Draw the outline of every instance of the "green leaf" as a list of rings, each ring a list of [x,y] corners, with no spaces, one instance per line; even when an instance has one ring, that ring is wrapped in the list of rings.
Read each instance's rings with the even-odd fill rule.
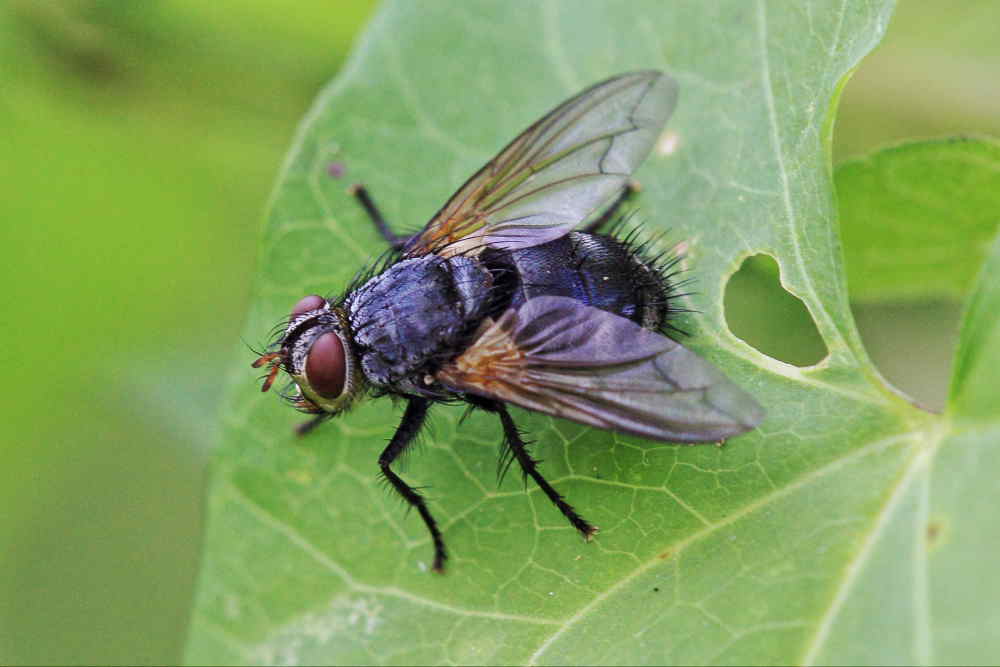
[[[965,314],[952,379],[950,409],[954,415],[972,419],[995,419],[998,409],[995,371],[1000,367],[1000,235],[994,241],[988,258],[978,278],[978,284]]]
[[[1000,143],[986,139],[954,139],[908,143],[880,151],[872,155],[837,166],[836,177],[841,228],[852,297],[869,300],[926,298],[931,297],[960,298],[967,293],[1000,225]]]
[[[1000,472],[1000,461],[995,452],[1000,436],[1000,411],[996,399],[996,377],[1000,367],[1000,238],[996,240],[967,307],[954,373],[948,415],[933,428],[928,429],[903,478],[896,485],[857,563],[845,572],[845,595],[838,596],[830,608],[837,610],[811,657],[816,664],[918,662],[922,664],[988,664],[1000,649],[1000,636],[996,632],[1000,618],[995,602],[1000,593],[1000,577],[984,555],[1000,550],[1000,534],[994,521]],[[880,638],[874,643],[865,643],[865,637]],[[907,617],[907,623],[897,622],[900,615]]]
[[[663,445],[584,428],[519,410],[513,416],[534,440],[544,473],[602,532],[586,545],[536,488],[523,489],[515,474],[494,486],[498,425],[491,415],[476,413],[460,424],[461,407],[437,407],[432,431],[401,472],[410,483],[426,487],[453,557],[445,577],[428,572],[431,550],[423,525],[378,483],[376,459],[401,415],[386,399],[370,401],[299,442],[289,432],[296,418],[272,396],[261,396],[242,358],[236,372],[210,491],[208,538],[187,657],[193,663],[723,663],[947,660],[961,650],[939,646],[932,595],[940,585],[923,555],[931,485],[962,481],[952,476],[927,482],[930,463],[939,451],[962,454],[962,446],[941,447],[950,421],[918,411],[885,385],[866,357],[850,316],[835,224],[828,142],[834,103],[845,76],[882,36],[892,3],[857,0],[838,2],[582,3],[556,0],[514,12],[504,3],[387,2],[370,26],[348,67],[320,97],[302,127],[280,177],[263,238],[260,277],[246,338],[258,342],[304,293],[340,291],[360,264],[382,247],[376,232],[327,167],[339,161],[352,181],[365,181],[396,229],[419,228],[462,181],[526,125],[578,89],[619,71],[653,67],[669,70],[681,83],[681,101],[669,127],[673,137],[638,170],[644,225],[687,242],[686,264],[698,287],[686,305],[696,311],[680,324],[693,335],[685,341],[758,397],[769,411],[762,427],[719,448]],[[760,253],[776,258],[784,287],[804,301],[830,354],[818,365],[799,369],[762,355],[727,331],[723,309],[723,287],[745,257]],[[959,645],[973,656],[990,642],[973,633]],[[997,579],[982,562],[962,576]],[[958,534],[956,552],[969,556]]]

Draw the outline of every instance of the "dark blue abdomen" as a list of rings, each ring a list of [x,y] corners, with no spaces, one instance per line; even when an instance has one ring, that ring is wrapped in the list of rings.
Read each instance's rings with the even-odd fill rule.
[[[561,238],[541,245],[509,252],[492,250],[484,252],[480,258],[492,271],[496,282],[502,286],[491,310],[494,316],[507,307],[518,307],[528,299],[538,296],[565,296],[597,308],[620,315],[650,329],[659,329],[666,315],[667,300],[663,283],[656,270],[645,265],[629,245],[608,236],[573,232]]]

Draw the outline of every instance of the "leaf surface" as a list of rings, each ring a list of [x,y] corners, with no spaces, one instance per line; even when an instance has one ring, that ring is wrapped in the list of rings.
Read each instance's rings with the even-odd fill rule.
[[[990,139],[962,138],[906,143],[837,166],[836,175],[841,230],[852,297],[863,300],[961,298],[968,292],[1000,226],[1000,143]]]
[[[259,283],[245,338],[256,342],[304,293],[336,293],[382,244],[329,166],[336,162],[350,181],[364,181],[396,229],[418,229],[465,179],[530,122],[584,86],[618,72],[647,68],[667,69],[681,82],[680,100],[666,136],[640,170],[640,215],[648,229],[686,242],[686,266],[698,285],[681,326],[693,334],[685,342],[763,402],[769,413],[761,428],[719,447],[663,445],[586,428],[519,410],[514,417],[533,439],[545,474],[601,532],[586,545],[537,489],[523,490],[515,474],[495,487],[498,423],[489,415],[476,413],[460,424],[461,408],[438,408],[423,447],[402,465],[403,478],[426,489],[453,556],[444,578],[428,571],[431,548],[422,524],[378,483],[376,460],[401,414],[385,399],[369,402],[299,442],[290,435],[296,416],[271,396],[261,396],[240,359],[210,489],[208,538],[187,657],[194,663],[389,663],[634,664],[876,661],[929,662],[989,648],[976,635],[948,646],[929,619],[940,583],[923,547],[935,484],[963,488],[961,460],[929,477],[939,453],[967,454],[961,443],[946,447],[953,421],[921,413],[886,386],[865,356],[850,314],[837,234],[828,142],[835,99],[845,76],[882,36],[892,3],[857,0],[838,2],[579,3],[554,1],[514,13],[504,3],[385,3],[344,71],[323,93],[304,123],[280,177],[264,232]],[[722,289],[743,258],[759,252],[776,258],[784,287],[805,302],[830,353],[816,366],[800,369],[763,356],[725,328]],[[969,554],[956,534],[956,554]]]

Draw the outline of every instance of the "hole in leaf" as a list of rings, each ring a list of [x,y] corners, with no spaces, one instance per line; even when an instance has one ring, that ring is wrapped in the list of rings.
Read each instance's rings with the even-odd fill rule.
[[[726,321],[733,334],[766,355],[786,363],[801,367],[813,365],[824,359],[828,352],[811,316],[802,301],[785,290],[779,282],[779,266],[771,256],[756,255],[746,259],[738,270],[730,279],[725,290],[724,304]]]

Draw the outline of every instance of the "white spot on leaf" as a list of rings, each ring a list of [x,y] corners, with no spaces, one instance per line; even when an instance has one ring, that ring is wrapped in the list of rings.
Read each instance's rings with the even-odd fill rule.
[[[373,596],[354,597],[346,595],[335,598],[326,609],[307,615],[284,627],[281,631],[259,647],[254,656],[254,662],[285,665],[313,664],[322,656],[330,652],[330,643],[337,641],[337,637],[352,636],[361,644],[371,637],[382,623],[383,605]]]
[[[666,130],[657,141],[655,149],[657,154],[664,157],[673,154],[679,146],[680,142],[680,136],[674,130]]]

